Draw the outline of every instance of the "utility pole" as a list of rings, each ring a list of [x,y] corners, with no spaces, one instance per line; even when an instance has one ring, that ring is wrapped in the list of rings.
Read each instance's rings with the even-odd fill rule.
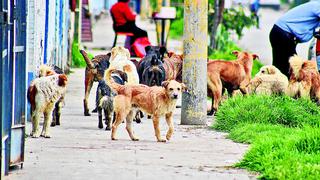
[[[185,0],[184,3],[184,54],[183,73],[182,78],[188,89],[188,92],[183,93],[182,98],[181,125],[205,125],[207,121],[207,51],[208,29],[208,0]]]
[[[82,0],[77,0],[77,4],[75,12],[75,16],[74,33],[74,42],[78,43],[79,45],[81,42],[81,21],[82,5]]]

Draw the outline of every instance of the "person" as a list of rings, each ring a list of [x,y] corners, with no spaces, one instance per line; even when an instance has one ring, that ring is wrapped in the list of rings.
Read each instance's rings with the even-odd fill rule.
[[[110,12],[114,22],[113,27],[116,32],[129,32],[134,34],[134,36],[130,38],[130,42],[131,46],[134,43],[137,38],[144,37],[148,37],[148,35],[146,31],[141,29],[140,28],[136,26],[135,22],[136,14],[132,12],[129,6],[129,1],[131,0],[118,0],[118,2],[113,5],[110,10]]]
[[[253,16],[256,20],[257,24],[257,28],[259,28],[259,19],[258,12],[260,4],[260,2],[259,2],[260,0],[250,0],[250,10]]]
[[[270,42],[272,47],[273,59],[273,65],[277,67],[280,71],[289,77],[289,58],[295,54],[297,54],[296,49],[297,44],[300,43],[306,42],[312,39],[315,30],[320,24],[320,0],[314,0],[316,1],[311,1],[298,6],[290,10],[277,20],[270,32],[269,37]]]

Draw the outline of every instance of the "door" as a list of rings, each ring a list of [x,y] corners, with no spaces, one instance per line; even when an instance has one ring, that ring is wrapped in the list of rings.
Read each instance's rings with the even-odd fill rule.
[[[26,81],[27,83],[26,74],[27,74],[26,69],[26,21],[26,0],[15,0],[12,5],[12,15],[9,22],[13,24],[13,36],[12,40],[13,50],[12,54],[13,66],[13,85],[12,89],[14,93],[13,100],[13,119],[11,125],[11,135],[10,142],[11,140],[10,149],[10,166],[15,165],[19,165],[23,163],[24,157],[24,144],[25,126],[26,104]]]
[[[11,30],[9,20],[11,15],[10,10],[10,4],[6,1],[0,1],[0,31],[1,35],[0,50],[0,58],[1,62],[0,73],[1,90],[0,88],[1,98],[0,96],[1,101],[0,105],[1,127],[0,129],[1,133],[1,175],[7,174],[9,169],[10,145],[11,126],[12,118],[12,68],[13,66],[10,55],[11,54],[10,47],[10,42]]]

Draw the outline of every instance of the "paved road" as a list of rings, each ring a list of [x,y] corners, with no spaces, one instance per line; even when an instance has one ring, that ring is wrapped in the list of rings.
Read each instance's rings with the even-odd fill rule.
[[[153,128],[151,120],[143,119],[142,124],[134,124],[133,128],[135,133],[141,140],[137,142],[130,141],[125,128],[125,124],[120,125],[118,132],[119,141],[110,141],[110,131],[107,131],[98,129],[97,114],[87,117],[83,116],[82,101],[84,92],[83,87],[84,69],[72,69],[73,73],[69,76],[70,82],[67,92],[66,99],[66,105],[63,109],[62,114],[62,126],[51,128],[51,132],[52,138],[48,139],[42,138],[35,139],[31,138],[26,138],[25,158],[24,168],[20,170],[11,171],[9,176],[4,179],[17,180],[33,180],[90,179],[141,179],[145,180],[158,179],[255,179],[254,175],[250,174],[244,170],[236,169],[229,167],[241,158],[249,146],[235,143],[225,138],[226,134],[210,130],[208,127],[194,126],[185,126],[179,125],[180,121],[180,109],[176,110],[174,118],[175,130],[172,140],[166,143],[156,143]],[[167,128],[164,118],[161,122],[161,134],[164,135]],[[93,108],[94,104],[94,94],[92,91],[90,101],[90,107]],[[31,128],[29,122],[27,128],[27,133],[29,133]]]
[[[271,46],[269,40],[269,35],[270,31],[277,19],[287,11],[286,8],[281,7],[283,8],[279,11],[274,10],[269,8],[262,8],[259,10],[260,22],[260,29],[254,28],[247,29],[244,31],[244,35],[241,40],[237,41],[240,46],[242,48],[258,54],[260,57],[261,62],[265,64],[271,64],[272,62],[272,51]],[[302,44],[298,44],[297,49],[297,53],[301,56],[305,58],[307,58],[307,52],[309,43],[304,43]]]

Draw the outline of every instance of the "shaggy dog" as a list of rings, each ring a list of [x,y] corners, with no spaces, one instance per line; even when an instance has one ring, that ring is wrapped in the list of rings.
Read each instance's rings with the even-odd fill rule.
[[[103,128],[102,117],[102,111],[104,112],[105,118],[106,130],[110,130],[111,128],[111,116],[113,113],[113,99],[116,94],[116,93],[112,91],[110,87],[108,86],[104,80],[100,80],[97,88],[96,97],[96,105],[98,108],[98,119],[99,121],[98,126],[101,130]],[[124,72],[120,71],[116,71],[111,74],[114,81],[119,84],[124,85],[127,80],[127,76]]]
[[[83,101],[84,111],[84,115],[86,116],[90,116],[88,105],[88,101],[91,89],[94,81],[97,82],[103,79],[105,70],[109,67],[109,61],[111,54],[112,53],[110,53],[103,55],[99,55],[95,56],[91,61],[87,54],[84,50],[80,50],[80,52],[82,55],[87,65],[86,67],[85,74],[85,96]]]
[[[267,66],[263,66],[260,70],[250,82],[249,86],[248,84],[248,89],[249,93],[262,94],[268,95],[277,94],[285,94],[288,86],[288,79],[285,75],[281,73],[279,69],[278,70],[275,66],[269,65],[265,65]]]
[[[130,54],[129,50],[123,47],[115,47],[111,49],[110,66],[109,68],[113,68],[118,70],[123,71],[127,74],[128,80],[128,84],[139,84],[139,76],[136,67],[132,61],[130,61]]]
[[[59,100],[55,103],[55,106],[53,111],[52,118],[51,126],[60,125],[60,121],[61,109],[64,104],[64,100],[65,94],[62,94],[62,95]],[[59,74],[63,74],[64,72],[58,67],[54,65],[40,65],[39,70],[39,77],[51,76],[52,75]]]
[[[233,91],[239,89],[243,94],[247,94],[247,85],[249,84],[251,77],[251,73],[253,65],[253,60],[259,57],[255,54],[251,54],[246,52],[242,52],[234,51],[233,54],[237,56],[237,60],[231,61],[219,60],[209,61],[207,65],[208,87],[208,95],[213,96],[212,101],[212,105],[211,110],[207,115],[213,115],[218,109],[219,104],[221,100],[221,97],[225,87],[230,95],[231,95]]]
[[[50,137],[49,130],[49,125],[52,119],[52,114],[53,108],[55,104],[61,97],[65,93],[66,89],[67,81],[67,76],[63,74],[57,74],[49,76],[37,78],[31,82],[27,93],[27,97],[31,105],[32,130],[31,135],[32,137],[36,138],[40,136],[39,125],[39,121],[41,113],[45,114],[44,115],[44,122],[42,131],[41,136],[48,138]]]
[[[175,80],[179,82],[182,82],[182,69],[183,59],[183,55],[179,55],[172,52],[169,52],[168,55],[168,57],[164,58],[164,67],[166,75],[166,80]]]
[[[165,52],[166,54],[166,49],[165,47],[153,46],[148,46],[145,48],[146,54],[147,55],[143,58],[141,60],[138,64],[137,68],[140,80],[140,83],[143,84],[150,86],[155,86],[153,85],[161,86],[161,83],[166,79],[164,66],[163,65],[163,59]]]
[[[318,104],[320,104],[320,75],[319,75],[316,62],[314,61],[303,60],[303,59],[297,56],[294,56],[290,58],[289,62],[290,66],[289,73],[290,74],[289,83],[287,90],[287,95],[288,95],[295,98],[305,98],[309,99],[310,98],[313,100]]]
[[[153,123],[156,137],[159,142],[166,142],[166,140],[161,138],[160,134],[159,123],[159,119],[161,116],[165,116],[169,129],[167,132],[166,139],[169,141],[173,133],[173,123],[172,118],[178,97],[180,96],[181,92],[185,88],[184,84],[176,82],[175,80],[165,81],[162,83],[163,87],[154,86],[150,87],[142,84],[136,85],[121,85],[114,82],[111,77],[111,73],[115,70],[112,69],[108,69],[105,75],[106,80],[110,85],[118,94],[114,99],[114,110],[116,115],[116,119],[112,126],[111,140],[116,140],[116,132],[117,128],[122,121],[126,118],[126,128],[130,137],[134,141],[139,140],[133,134],[132,130],[131,125],[133,114],[132,110],[133,106],[137,107],[146,113],[152,115],[153,119]]]

